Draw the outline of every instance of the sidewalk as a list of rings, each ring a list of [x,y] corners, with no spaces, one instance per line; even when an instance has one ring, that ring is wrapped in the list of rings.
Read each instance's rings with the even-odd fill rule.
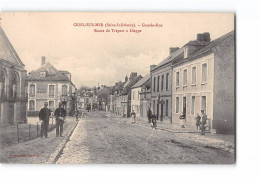
[[[157,129],[160,130],[166,131],[172,133],[180,139],[187,140],[195,143],[198,145],[210,148],[213,148],[222,150],[230,152],[234,152],[235,146],[235,137],[234,135],[226,134],[212,134],[208,131],[205,136],[200,135],[200,134],[196,129],[187,127],[186,125],[186,128],[180,128],[182,127],[178,124],[165,123],[160,121],[158,121],[157,125]],[[136,120],[136,124],[145,126],[150,128],[151,124],[145,119],[141,118],[137,118]],[[104,112],[107,117],[114,117],[118,118],[127,119],[114,114]],[[131,122],[130,117],[128,121],[130,124]]]
[[[63,137],[56,137],[56,131],[54,130],[48,133],[49,137],[50,138],[37,138],[32,140],[19,143],[8,146],[1,148],[0,155],[0,162],[3,163],[9,163],[32,164],[55,163],[56,158],[60,153],[72,133],[78,122],[74,117],[70,117],[68,118],[67,118],[64,124],[64,132]]]

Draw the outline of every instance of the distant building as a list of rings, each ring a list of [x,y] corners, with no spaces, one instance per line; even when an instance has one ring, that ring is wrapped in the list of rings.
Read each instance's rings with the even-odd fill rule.
[[[1,101],[0,110],[0,124],[12,124],[23,123],[27,122],[26,113],[26,105],[27,101],[26,92],[26,71],[24,67],[25,66],[21,60],[10,42],[7,37],[0,24],[0,103]]]
[[[179,117],[184,111],[186,114],[186,124],[195,127],[195,120],[194,120],[196,113],[201,114],[201,110],[205,110],[206,113],[210,121],[208,121],[209,128],[212,128],[212,132],[223,133],[234,133],[235,107],[235,44],[235,35],[233,31],[209,43],[194,53],[186,56],[180,61],[173,64],[173,91],[172,102],[173,100],[172,111],[173,114],[172,119],[174,123],[179,123]],[[185,48],[184,55],[189,52],[190,44],[195,44],[195,41],[191,41],[183,47]],[[197,42],[200,40],[202,35],[198,34]]]
[[[141,86],[141,91],[139,92],[140,96],[140,117],[146,118],[147,116],[147,112],[149,107],[151,110],[151,78],[150,78]],[[149,76],[150,77],[150,74]]]
[[[119,102],[121,102],[121,116],[128,117],[130,117],[131,107],[131,87],[137,83],[138,81],[142,79],[142,76],[140,75],[137,76],[137,73],[133,72],[132,72],[129,79],[124,85],[124,87],[119,97]]]
[[[70,113],[74,113],[75,109],[75,104],[77,103],[71,101],[74,93],[75,93],[76,89],[75,85],[71,82],[71,74],[67,71],[61,71],[57,70],[54,66],[49,63],[46,63],[45,57],[42,57],[41,67],[38,69],[29,73],[27,78],[28,86],[28,115],[36,115],[43,106],[44,102],[48,102],[49,108],[53,111],[59,106],[59,102],[63,102],[62,103],[68,114]]]
[[[144,97],[141,102],[141,93],[142,89],[146,89],[146,85],[147,83],[150,79],[150,74],[148,74],[134,85],[132,86],[131,91],[131,111],[134,110],[136,114],[137,117],[143,117],[143,112],[145,112],[146,114],[147,108],[147,104],[145,104],[145,107],[143,103],[145,98]]]

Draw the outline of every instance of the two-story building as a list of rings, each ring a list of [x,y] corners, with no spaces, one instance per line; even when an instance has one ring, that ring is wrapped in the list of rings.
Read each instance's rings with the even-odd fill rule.
[[[145,88],[145,84],[149,81],[150,77],[150,74],[147,75],[141,79],[136,84],[132,86],[131,91],[131,111],[134,110],[136,114],[136,117],[141,117],[141,113],[142,115],[143,117],[143,112],[144,108],[143,107],[143,102],[145,101],[141,101],[141,97],[140,92]],[[146,112],[146,109],[145,110]]]
[[[26,113],[26,105],[27,101],[26,90],[26,73],[25,66],[21,60],[10,42],[0,24],[0,124],[10,124],[25,123],[27,122]]]
[[[68,114],[73,112],[76,108],[71,106],[71,102],[73,93],[75,93],[76,89],[75,85],[71,82],[71,74],[66,71],[61,71],[57,70],[54,66],[49,63],[46,63],[45,57],[42,57],[41,67],[38,69],[29,73],[27,78],[28,88],[28,115],[36,115],[43,106],[45,101],[49,103],[49,107],[52,111],[59,107],[59,102],[63,102],[62,103]]]
[[[173,114],[172,119],[175,123],[179,123],[179,117],[183,112],[186,113],[186,125],[195,126],[195,122],[194,118],[197,113],[201,116],[201,110],[205,111],[209,119],[208,123],[209,127],[213,129],[212,132],[223,133],[234,133],[235,109],[235,51],[234,49],[235,35],[233,31],[211,42],[203,48],[190,55],[184,56],[184,59],[173,64],[173,81],[174,87],[172,91],[173,93],[172,99],[173,103],[172,112]],[[185,46],[185,53],[187,53],[189,46]]]
[[[151,110],[157,115],[159,120],[161,121],[168,122],[173,122],[171,121],[172,113],[171,115],[172,97],[172,66],[171,66],[175,58],[179,58],[183,53],[183,48],[179,49],[178,47],[174,48],[170,48],[170,52],[169,56],[157,65],[151,65],[150,67],[150,71],[152,83],[151,88],[151,100],[152,106]]]

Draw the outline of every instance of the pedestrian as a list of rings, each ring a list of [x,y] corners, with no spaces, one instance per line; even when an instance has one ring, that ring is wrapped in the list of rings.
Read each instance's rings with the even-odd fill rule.
[[[156,130],[157,124],[157,119],[158,121],[157,114],[156,116],[154,112],[151,116],[151,125],[152,129],[155,128]]]
[[[66,114],[66,110],[62,108],[62,104],[60,101],[59,106],[60,107],[56,109],[54,114],[56,118],[56,137],[60,136],[61,137],[62,137],[63,129],[63,125],[65,120]]]
[[[135,123],[136,114],[133,109],[131,113],[130,116],[131,114],[132,123]]]
[[[48,109],[48,102],[44,102],[44,108],[41,109],[39,113],[39,119],[41,122],[41,127],[40,136],[42,139],[44,135],[45,138],[48,138],[48,133],[49,119],[51,115],[51,111],[52,110]]]
[[[200,122],[201,118],[197,112],[195,118],[197,130],[199,131],[200,130],[201,120]]]
[[[151,120],[152,112],[150,108],[149,107],[147,113],[148,123],[151,123]]]
[[[183,113],[179,118],[181,121],[180,120],[181,124],[181,128],[185,128],[185,126],[186,114],[184,110]]]
[[[208,115],[206,115],[204,110],[201,110],[201,121],[202,119],[201,124],[201,135],[205,135],[205,131],[206,127],[205,124],[206,126],[207,116]]]
[[[76,109],[76,114],[75,112],[76,120],[77,121],[78,121],[79,111],[80,110]]]

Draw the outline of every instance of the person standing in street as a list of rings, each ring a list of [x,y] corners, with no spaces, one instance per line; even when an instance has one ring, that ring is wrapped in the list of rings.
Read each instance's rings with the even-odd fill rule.
[[[151,123],[152,112],[150,108],[149,107],[147,113],[148,123]]]
[[[201,122],[201,120],[200,122],[201,118],[198,113],[196,113],[196,117],[195,118],[197,130],[199,131]]]
[[[205,131],[206,127],[205,127],[207,119],[207,115],[205,114],[204,110],[201,110],[201,120],[202,118],[201,125],[201,135],[205,135]]]
[[[132,123],[135,123],[136,114],[133,109],[131,113],[130,116],[131,114]]]
[[[66,110],[62,108],[62,103],[59,103],[59,108],[56,109],[54,114],[56,118],[56,137],[58,137],[58,136],[62,137],[63,130],[63,126],[66,115]]]
[[[79,110],[77,109],[75,113],[76,119],[77,122],[78,120]]]
[[[44,135],[45,138],[48,138],[48,133],[49,119],[51,115],[51,111],[52,110],[48,109],[48,102],[44,102],[44,108],[41,109],[39,113],[39,119],[41,122],[41,127],[40,136],[42,139]]]

